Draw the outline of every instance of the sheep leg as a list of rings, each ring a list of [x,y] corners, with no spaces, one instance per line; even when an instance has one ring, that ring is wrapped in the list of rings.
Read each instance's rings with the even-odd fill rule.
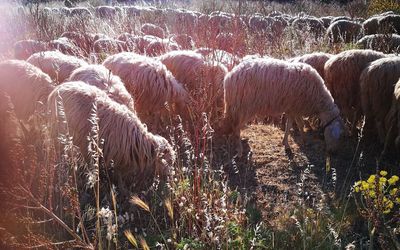
[[[236,131],[233,136],[234,144],[236,148],[238,158],[239,157],[241,157],[243,153],[243,149],[240,137],[240,130],[238,131]]]
[[[306,144],[307,140],[306,139],[306,133],[304,131],[305,124],[304,120],[300,117],[296,117],[298,118],[295,118],[295,122],[299,130],[301,139],[303,144]]]
[[[387,154],[388,150],[393,142],[393,139],[395,135],[395,124],[392,123],[386,135],[384,143],[384,148],[382,152],[381,151],[380,159],[384,157]]]
[[[290,148],[288,142],[288,138],[289,132],[292,127],[292,117],[288,116],[287,119],[285,128],[285,132],[284,137],[282,143],[285,147],[285,150],[289,150]]]
[[[380,143],[383,144],[385,143],[385,131],[383,127],[383,123],[381,121],[377,121],[376,119],[375,123],[376,121],[376,126],[378,134],[379,139],[378,137]]]
[[[359,120],[360,116],[360,112],[357,110],[353,112],[353,115],[351,125],[351,135],[355,135],[357,132],[357,121]]]

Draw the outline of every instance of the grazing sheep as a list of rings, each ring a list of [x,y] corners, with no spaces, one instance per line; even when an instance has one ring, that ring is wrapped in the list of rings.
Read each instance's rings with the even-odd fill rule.
[[[378,25],[381,31],[381,32],[388,33],[395,33],[400,34],[400,15],[393,14],[389,14],[389,15],[382,16],[382,17],[378,19]]]
[[[71,75],[67,81],[81,81],[94,86],[106,92],[109,97],[115,101],[128,107],[131,111],[135,111],[132,97],[126,89],[123,83],[119,77],[114,75],[106,68],[102,65],[86,65],[88,66],[83,66],[73,71]]]
[[[89,55],[93,47],[93,44],[95,40],[93,35],[85,33],[73,32],[65,32],[60,36],[63,37],[64,37],[68,39],[76,46],[80,48],[84,52],[84,56],[85,56]]]
[[[143,180],[151,179],[156,175],[163,177],[167,176],[169,172],[169,168],[174,162],[175,158],[175,154],[171,146],[165,138],[148,132],[147,128],[139,119],[134,112],[131,112],[128,108],[113,101],[101,90],[93,86],[88,85],[82,82],[68,82],[56,87],[49,97],[48,105],[51,112],[51,120],[55,126],[59,119],[58,102],[62,102],[65,118],[68,125],[69,134],[72,136],[74,144],[78,146],[85,157],[90,158],[88,150],[90,146],[88,138],[94,125],[90,119],[93,115],[93,109],[96,108],[97,121],[98,127],[98,139],[105,139],[102,148],[103,156],[106,166],[113,162],[114,170],[119,180],[122,180],[121,184],[131,183],[137,187]],[[62,121],[60,126],[65,126]]]
[[[85,18],[89,18],[92,17],[92,14],[88,8],[82,7],[73,7],[75,8],[70,8],[70,16],[75,17]]]
[[[109,19],[111,19],[115,17],[117,13],[117,11],[114,7],[110,6],[99,6],[95,8],[95,15],[100,18]]]
[[[330,25],[331,24],[334,17],[330,16],[324,16],[326,17],[322,17],[320,18],[323,23],[324,27],[327,29]]]
[[[317,39],[323,35],[325,31],[325,28],[323,22],[319,19],[315,17],[306,16],[308,17],[303,17],[297,18],[293,21],[292,26],[295,30],[299,32],[304,31],[308,31],[313,34],[314,34],[315,38],[316,39]]]
[[[227,73],[227,69],[223,65],[205,60],[200,54],[190,51],[174,51],[159,57],[159,59],[172,73],[177,80],[182,83],[191,95],[195,103],[197,109],[201,109],[201,111],[211,115],[210,120],[216,120],[221,117],[223,108],[223,81],[224,77]]]
[[[0,63],[0,91],[6,92],[9,96],[14,106],[16,115],[19,119],[26,120],[37,111],[42,107],[36,104],[40,103],[45,104],[49,93],[53,90],[54,86],[49,76],[44,73],[38,68],[24,61],[14,60],[8,60]]]
[[[34,54],[30,57],[29,57],[27,61],[32,64],[39,68],[53,79],[58,84],[63,82],[71,75],[72,71],[80,67],[87,65],[86,62],[73,56],[65,55],[57,51],[44,51],[46,52],[41,52]]]
[[[146,35],[151,35],[162,39],[165,38],[165,32],[162,28],[158,26],[153,24],[146,23],[142,25],[140,30],[141,30],[142,33]]]
[[[360,117],[361,113],[360,88],[359,79],[362,72],[367,66],[371,62],[386,56],[383,53],[370,50],[349,50],[340,53],[334,56],[325,63],[324,72],[325,78],[325,82],[335,101],[345,118],[346,118],[352,123],[352,132],[355,132],[356,123]]]
[[[369,35],[365,36],[359,40],[358,39],[357,44],[360,48],[365,49],[371,49],[387,53],[393,53],[400,52],[400,35],[394,34],[376,34],[372,35]]]
[[[147,45],[145,49],[145,53],[147,56],[151,56],[153,57],[161,55],[169,51],[177,50],[179,49],[179,45],[172,41],[168,39],[158,39],[151,42]]]
[[[372,131],[367,130],[373,127],[378,133],[378,137],[381,143],[384,143],[387,132],[389,128],[389,124],[385,124],[385,118],[390,110],[391,104],[389,100],[391,100],[394,92],[394,87],[400,76],[400,57],[389,57],[376,60],[370,63],[363,71],[360,77],[360,92],[362,108],[365,118],[365,127],[369,128],[365,131],[368,133]]]
[[[84,57],[85,54],[82,49],[78,47],[71,41],[68,38],[64,37],[63,37],[58,38],[58,39],[50,41],[49,44],[50,49],[55,50],[57,50],[64,54],[79,57]]]
[[[100,53],[109,54],[109,55],[121,52],[125,50],[126,46],[125,42],[117,40],[110,38],[102,38],[95,41],[93,46],[94,50],[96,53]]]
[[[164,120],[168,115],[168,111],[165,106],[166,103],[176,105],[179,112],[185,108],[189,100],[188,94],[181,84],[176,80],[168,69],[160,62],[154,59],[132,53],[126,52],[108,57],[103,64],[106,68],[112,71],[112,73],[120,77],[124,83],[128,91],[134,98],[136,111],[141,119],[151,125],[153,121],[156,127],[160,121]]]
[[[326,34],[328,38],[330,43],[337,43],[341,42],[348,43],[356,41],[362,32],[362,28],[361,24],[348,20],[337,20],[339,21],[333,22],[331,24],[326,31]]]
[[[225,115],[223,125],[226,134],[231,135],[238,150],[238,154],[241,155],[240,131],[246,124],[258,115],[265,115],[275,116],[284,113],[288,116],[288,119],[283,143],[288,149],[288,135],[291,123],[294,117],[305,116],[317,116],[321,121],[324,131],[326,146],[328,152],[333,152],[339,147],[339,140],[343,131],[343,124],[339,115],[339,110],[335,104],[333,99],[326,87],[323,80],[319,75],[316,70],[307,64],[299,63],[290,63],[280,60],[268,58],[270,59],[256,59],[243,61],[227,74],[224,80],[225,96]]]
[[[25,60],[30,56],[33,54],[38,52],[47,50],[46,47],[47,47],[46,43],[40,41],[32,40],[23,40],[16,42],[14,45],[14,55],[15,59],[21,60]]]
[[[177,35],[173,35],[170,37],[171,41],[172,41],[179,45],[180,48],[186,50],[191,49],[194,47],[194,43],[192,37],[186,34],[179,34]]]
[[[221,63],[226,66],[228,70],[231,70],[240,60],[240,58],[226,51],[204,47],[205,48],[199,48],[194,51],[195,52],[201,54],[206,61],[211,61]]]
[[[292,62],[299,62],[308,64],[314,68],[315,69],[316,69],[320,76],[324,79],[324,67],[325,63],[334,55],[328,53],[320,52],[314,52],[316,53],[307,54],[298,57],[292,58],[287,61]]]

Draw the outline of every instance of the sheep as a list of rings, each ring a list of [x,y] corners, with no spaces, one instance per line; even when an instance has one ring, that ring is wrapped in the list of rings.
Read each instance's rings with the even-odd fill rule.
[[[384,143],[384,147],[380,157],[385,156],[388,151],[392,151],[393,145],[396,153],[400,153],[400,78],[399,78],[393,88],[394,90],[392,94],[392,100],[390,109],[384,120],[386,136]]]
[[[315,37],[315,39],[317,39],[324,34],[325,30],[323,22],[319,19],[315,17],[299,17],[301,18],[297,18],[293,21],[292,26],[296,31],[310,31]]]
[[[320,52],[314,52],[316,53],[306,54],[298,57],[292,58],[287,61],[292,62],[299,62],[308,64],[314,68],[315,69],[316,69],[320,76],[324,79],[324,67],[325,63],[334,55],[328,53]]]
[[[131,111],[135,112],[134,106],[133,99],[126,89],[123,83],[119,77],[114,75],[106,68],[102,65],[86,65],[88,66],[83,66],[74,70],[71,75],[67,81],[81,81],[86,83],[97,87],[107,93],[109,97],[118,103],[122,104],[128,107]]]
[[[64,37],[68,39],[76,46],[80,48],[84,52],[84,56],[85,56],[89,55],[92,49],[94,41],[95,41],[94,35],[85,33],[73,32],[65,32],[59,37]]]
[[[389,124],[385,124],[385,118],[390,110],[391,104],[388,100],[391,100],[394,90],[394,86],[400,77],[400,57],[389,57],[376,60],[370,63],[363,71],[360,77],[360,93],[362,109],[365,116],[365,131],[371,135],[370,129],[375,125],[375,128],[378,133],[379,140],[383,145],[386,135],[389,128]]]
[[[96,53],[113,54],[124,51],[126,47],[126,43],[122,41],[117,40],[110,38],[102,38],[95,41],[93,46],[94,50]]]
[[[46,103],[47,98],[51,91],[53,90],[54,86],[49,76],[36,67],[27,62],[18,60],[8,60],[0,63],[0,91],[6,92],[10,97],[15,109],[15,113],[18,118],[19,119],[27,121],[36,111],[42,111],[41,108],[40,103]]]
[[[33,40],[23,40],[16,42],[14,45],[14,55],[15,59],[21,60],[25,60],[30,56],[33,54],[38,52],[47,50],[47,44],[44,42]]]
[[[179,49],[179,45],[176,43],[168,39],[158,39],[151,42],[146,46],[145,50],[145,54],[148,56],[158,56],[165,53],[169,51],[177,50]]]
[[[216,120],[222,115],[223,105],[223,79],[227,72],[226,67],[221,64],[205,60],[200,54],[190,51],[173,51],[159,57],[159,59],[172,73],[177,80],[182,83],[189,92],[193,98],[197,107],[201,109],[201,111],[211,114],[210,120]]]
[[[58,51],[44,51],[46,52],[41,52],[34,54],[28,58],[28,62],[34,65],[50,76],[55,82],[60,83],[64,82],[76,68],[87,65],[87,63],[81,59],[71,56],[62,54]]]
[[[80,57],[84,57],[85,54],[82,49],[78,47],[71,41],[68,38],[64,37],[60,37],[59,39],[53,40],[49,42],[49,48],[53,50],[57,50],[65,54]]]
[[[228,70],[231,70],[240,60],[240,58],[226,51],[222,50],[203,47],[204,48],[199,48],[194,51],[195,52],[201,54],[205,60],[206,59],[208,61],[212,61],[216,62],[221,63],[226,66]]]
[[[114,7],[110,6],[99,6],[95,8],[95,15],[100,18],[109,19],[111,19],[115,17],[117,13],[117,11]]]
[[[142,33],[146,35],[150,35],[158,37],[162,39],[165,38],[165,32],[162,28],[158,26],[153,24],[146,23],[142,25],[140,29]]]
[[[361,115],[360,87],[359,80],[361,73],[367,65],[369,63],[378,59],[386,57],[383,53],[370,50],[349,50],[340,53],[332,57],[325,63],[324,70],[325,82],[332,95],[341,111],[344,117],[350,121],[352,125],[352,132],[355,132],[356,124]]]
[[[82,7],[73,7],[75,8],[70,8],[70,16],[74,16],[82,18],[88,18],[92,17],[92,13],[90,12],[88,8]]]
[[[51,114],[50,125],[57,125],[57,120],[64,119],[59,117],[59,102],[61,102],[65,115],[65,119],[68,125],[68,133],[72,136],[74,144],[79,147],[84,157],[88,160],[90,159],[88,147],[90,147],[88,138],[94,125],[91,119],[94,112],[97,116],[98,132],[98,139],[105,139],[102,148],[103,158],[106,166],[113,162],[114,167],[114,171],[120,180],[124,183],[132,183],[137,187],[144,179],[158,175],[165,178],[169,172],[169,167],[175,162],[175,153],[171,146],[165,138],[148,132],[147,128],[139,119],[134,112],[131,112],[126,106],[118,104],[112,100],[102,91],[96,87],[80,82],[69,82],[58,86],[54,90],[50,95],[48,101],[48,106]]]
[[[325,85],[323,80],[315,69],[308,65],[303,63],[291,63],[276,59],[269,58],[267,59],[256,59],[243,61],[227,74],[224,80],[225,96],[224,95],[225,106],[224,119],[222,124],[223,132],[231,137],[234,141],[240,157],[242,150],[240,140],[240,131],[246,123],[252,120],[258,115],[269,115],[274,116],[285,113],[288,117],[283,143],[286,149],[289,149],[288,136],[293,117],[306,116],[318,116],[321,121],[324,132],[327,152],[333,153],[337,150],[343,130],[343,123],[341,119],[338,107],[334,104],[334,100]]]
[[[322,17],[320,18],[323,23],[324,27],[327,29],[330,25],[331,24],[334,17],[330,16],[324,16],[326,17]]]
[[[389,14],[389,15],[382,16],[382,17],[378,19],[378,25],[382,32],[383,31],[385,33],[396,33],[400,34],[400,15],[393,14]]]
[[[395,52],[400,52],[400,35],[394,34],[375,34],[373,35],[368,35],[363,37],[359,40],[357,42],[357,46],[358,46],[363,49],[371,49],[383,52],[390,53]]]
[[[184,110],[189,101],[189,95],[182,85],[178,82],[167,68],[160,62],[154,59],[132,53],[126,52],[107,57],[103,64],[104,66],[122,79],[128,91],[134,98],[135,104],[135,108],[140,118],[144,121],[155,127],[167,117],[168,113],[165,105],[166,103],[175,105],[178,113]]]
[[[174,35],[170,36],[171,41],[172,41],[179,45],[180,48],[186,50],[191,49],[194,47],[194,43],[192,37],[188,35],[184,34],[180,34],[178,35]]]
[[[337,43],[342,42],[347,43],[354,42],[359,37],[362,32],[362,28],[361,24],[348,20],[339,20],[335,22],[332,22],[326,31],[326,34],[328,38],[330,43]]]

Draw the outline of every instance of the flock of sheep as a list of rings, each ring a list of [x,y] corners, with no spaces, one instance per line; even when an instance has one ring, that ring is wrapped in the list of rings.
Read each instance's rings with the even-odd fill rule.
[[[136,7],[112,7],[104,6],[96,8],[95,14],[102,18],[109,18],[123,11],[136,17],[151,11],[181,23],[185,28],[167,38],[167,29],[148,23],[141,26],[141,36],[125,33],[115,39],[99,34],[88,34],[76,32],[66,32],[59,39],[48,42],[29,40],[18,41],[15,45],[15,59],[0,62],[0,103],[12,103],[15,116],[25,124],[34,113],[45,111],[48,123],[59,132],[68,132],[85,157],[89,154],[90,142],[87,138],[96,124],[93,119],[93,113],[98,125],[98,137],[104,139],[103,152],[104,162],[114,164],[120,185],[143,181],[156,175],[168,176],[169,170],[176,160],[176,153],[171,142],[159,135],[172,116],[178,115],[189,125],[194,122],[193,110],[204,112],[210,117],[211,125],[218,131],[230,138],[239,156],[242,152],[240,132],[246,124],[259,116],[279,116],[285,112],[287,120],[283,143],[287,148],[289,131],[295,122],[301,133],[306,123],[305,117],[319,118],[319,128],[323,130],[327,151],[334,152],[338,149],[341,139],[346,133],[345,121],[351,124],[353,133],[363,114],[370,133],[376,133],[386,150],[400,146],[400,60],[398,56],[367,49],[347,50],[336,55],[318,52],[284,60],[258,55],[242,55],[241,46],[232,45],[227,39],[232,36],[224,32],[237,25],[248,25],[252,31],[285,29],[290,24],[300,30],[306,27],[317,35],[326,32],[338,35],[346,41],[349,34],[359,36],[355,32],[378,32],[381,27],[390,27],[397,31],[399,27],[388,24],[387,17],[398,26],[400,16],[388,13],[373,17],[363,22],[346,18],[316,18],[303,15],[290,20],[290,16],[275,12],[268,16],[254,15],[247,20],[227,13],[218,13],[207,15],[190,11]],[[225,39],[226,43],[215,42],[216,47],[200,48],[195,45],[205,42],[193,38],[186,32],[203,24],[209,24],[209,35],[216,40]],[[90,11],[84,8],[47,9],[43,11],[72,16],[93,15]],[[89,63],[90,53],[101,53],[106,59],[101,63]],[[230,49],[222,50],[230,43]]]

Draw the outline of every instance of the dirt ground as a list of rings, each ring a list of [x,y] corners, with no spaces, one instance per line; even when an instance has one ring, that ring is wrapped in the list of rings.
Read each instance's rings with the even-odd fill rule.
[[[262,220],[272,225],[279,226],[282,218],[287,217],[301,201],[311,207],[327,207],[327,203],[336,198],[345,199],[349,193],[351,185],[361,177],[368,176],[376,171],[376,150],[375,145],[371,145],[361,142],[356,153],[358,139],[346,138],[337,154],[328,158],[325,152],[323,137],[317,131],[307,132],[304,142],[298,132],[292,131],[289,140],[292,152],[286,152],[282,143],[284,132],[279,128],[272,125],[257,124],[248,126],[242,133],[242,140],[243,148],[248,150],[240,159],[233,157],[232,162],[226,166],[231,186],[246,194],[251,199],[262,214]],[[381,167],[386,166],[390,167],[397,166],[392,162],[382,162]]]

